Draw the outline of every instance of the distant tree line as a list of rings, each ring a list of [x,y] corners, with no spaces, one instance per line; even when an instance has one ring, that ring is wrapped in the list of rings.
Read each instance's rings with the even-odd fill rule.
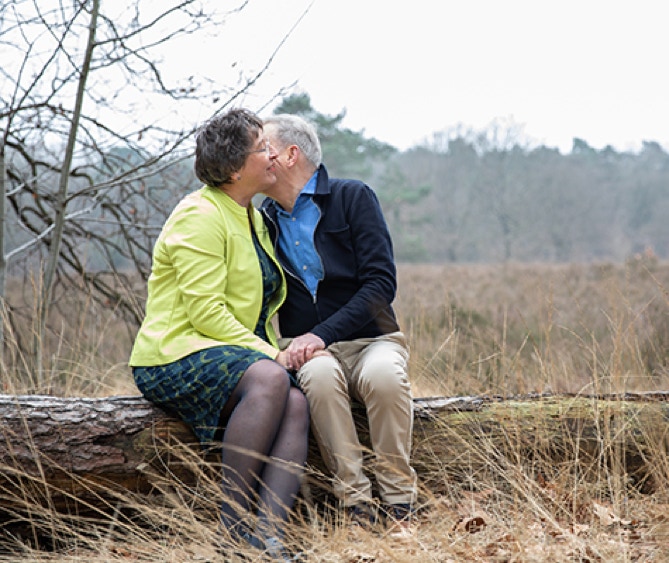
[[[398,260],[413,262],[455,262],[459,263],[521,261],[571,262],[576,261],[623,261],[638,254],[669,258],[669,155],[657,142],[645,142],[638,153],[618,152],[609,146],[598,151],[576,137],[569,155],[544,146],[531,147],[515,125],[495,123],[486,131],[437,133],[430,142],[403,152],[340,126],[345,112],[330,118],[313,110],[308,94],[287,97],[276,110],[303,115],[318,124],[323,142],[324,160],[332,176],[357,176],[371,185],[379,196],[394,239]]]
[[[283,98],[273,112],[299,114],[316,124],[322,143],[325,163],[331,176],[361,178],[375,190],[383,207],[400,261],[461,263],[515,261],[571,262],[576,261],[622,261],[642,252],[661,258],[669,258],[669,155],[657,142],[644,142],[639,153],[619,152],[610,147],[598,151],[577,137],[569,154],[545,146],[531,147],[514,126],[493,125],[489,130],[435,133],[431,141],[404,151],[343,126],[345,111],[331,117],[313,109],[309,94],[294,94]],[[200,186],[192,171],[193,160],[182,153],[156,156],[121,146],[98,156],[87,168],[94,171],[84,183],[73,177],[73,185],[82,184],[80,193],[91,194],[97,205],[85,212],[84,241],[68,241],[64,260],[77,271],[95,272],[108,268],[137,271],[145,279],[149,274],[151,246],[165,218],[182,195]],[[34,217],[43,217],[37,204],[50,194],[45,186],[58,180],[45,172],[39,183],[43,195],[37,195],[24,180],[22,190],[8,190],[8,253],[28,240],[26,225],[31,225]],[[103,186],[109,176],[116,179],[113,190],[90,189],[90,185]],[[137,176],[136,171],[147,162],[161,163]],[[20,182],[24,178],[11,168],[8,179]]]
[[[418,189],[421,193],[419,200],[410,206],[404,206],[397,217],[390,214],[391,227],[398,242],[400,257],[407,260],[424,260],[432,262],[548,261],[553,262],[596,261],[622,261],[642,252],[666,259],[669,253],[669,155],[656,142],[645,142],[638,154],[614,151],[611,147],[596,151],[581,139],[575,139],[569,155],[547,147],[527,148],[518,144],[495,146],[486,141],[487,136],[480,135],[475,138],[456,137],[399,154],[393,159],[406,178],[412,179],[405,189]],[[380,183],[377,190],[382,194],[386,188]]]

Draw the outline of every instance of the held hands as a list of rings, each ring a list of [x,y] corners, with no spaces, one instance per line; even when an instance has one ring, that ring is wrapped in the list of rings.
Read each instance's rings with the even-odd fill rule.
[[[325,350],[325,344],[321,338],[312,333],[307,333],[293,339],[288,347],[277,355],[276,360],[280,364],[290,370],[298,370],[308,361],[316,356],[329,354]]]

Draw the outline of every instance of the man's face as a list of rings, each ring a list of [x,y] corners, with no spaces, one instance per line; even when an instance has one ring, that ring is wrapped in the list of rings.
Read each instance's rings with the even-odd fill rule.
[[[274,163],[274,169],[277,179],[275,184],[267,188],[264,193],[271,197],[274,190],[279,190],[284,186],[288,184],[288,179],[289,169],[287,163],[289,156],[287,147],[280,146],[276,137],[276,130],[274,126],[270,124],[264,127],[264,135],[269,140],[275,154]]]

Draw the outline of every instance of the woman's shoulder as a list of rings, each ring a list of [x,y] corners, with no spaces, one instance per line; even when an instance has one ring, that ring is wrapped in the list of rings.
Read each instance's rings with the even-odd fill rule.
[[[204,215],[221,215],[225,216],[238,215],[245,217],[245,210],[236,205],[223,191],[205,186],[184,196],[175,209],[175,211],[182,213],[198,213]]]
[[[221,218],[224,215],[214,201],[206,195],[206,189],[200,189],[189,193],[181,198],[171,213],[166,222],[163,229],[163,233],[189,231],[205,225],[221,223]]]

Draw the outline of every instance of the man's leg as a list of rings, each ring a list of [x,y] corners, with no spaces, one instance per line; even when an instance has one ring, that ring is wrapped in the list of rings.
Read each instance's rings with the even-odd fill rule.
[[[341,366],[334,357],[325,355],[313,358],[302,367],[298,373],[299,383],[307,398],[310,409],[312,430],[328,469],[335,475],[334,494],[346,507],[371,500],[371,484],[363,471],[363,456],[352,414],[348,385]]]
[[[405,337],[400,333],[393,333],[376,339],[355,341],[359,343],[369,342],[358,354],[353,362],[342,358],[345,363],[351,366],[351,384],[355,398],[365,404],[369,421],[371,443],[377,460],[376,476],[381,497],[385,503],[395,505],[413,505],[416,500],[416,474],[410,463],[413,423],[413,404],[407,371],[408,353]]]

